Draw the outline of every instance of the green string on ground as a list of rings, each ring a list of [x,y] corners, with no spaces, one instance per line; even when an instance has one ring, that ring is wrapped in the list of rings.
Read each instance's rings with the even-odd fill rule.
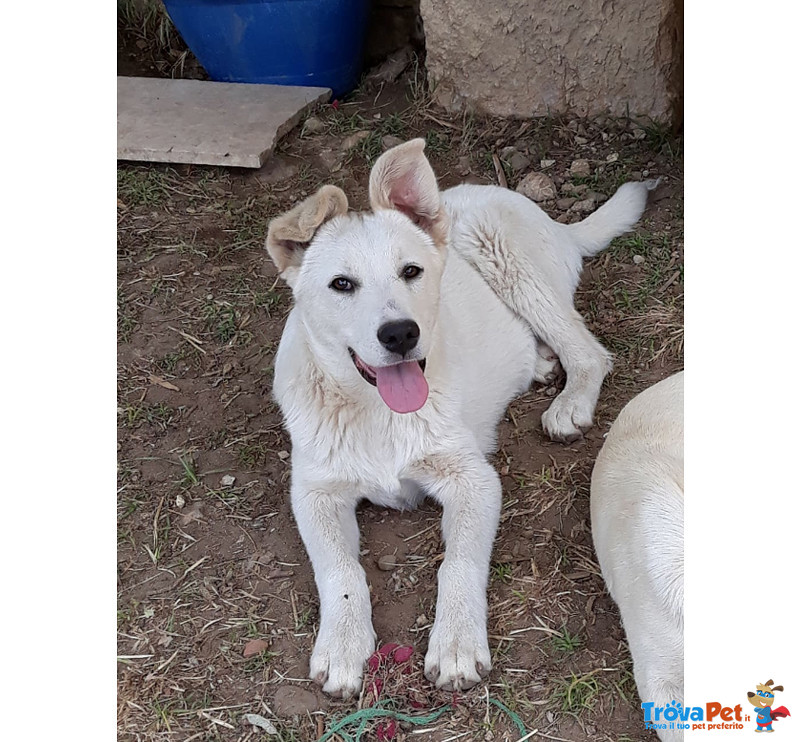
[[[499,701],[490,698],[489,703],[493,704],[506,713],[515,725],[516,725],[521,736],[525,736],[527,731],[520,717],[514,712],[502,703]]]
[[[337,733],[346,742],[360,742],[369,722],[382,718],[389,718],[419,726],[435,721],[445,713],[454,709],[452,705],[444,706],[425,716],[411,716],[386,707],[380,704],[359,710],[345,717],[335,724],[319,738],[317,742],[325,742]],[[526,735],[526,729],[520,717],[501,702],[494,699],[489,699],[489,703],[493,704],[506,714],[516,726],[522,736]],[[352,726],[358,724],[353,736],[344,731],[346,727]]]
[[[381,718],[390,718],[420,726],[436,720],[446,712],[454,708],[449,705],[436,710],[432,713],[424,716],[412,716],[391,709],[376,705],[352,713],[333,725],[317,742],[325,742],[334,734],[338,734],[347,742],[359,742],[368,722]],[[345,727],[350,726],[360,721],[354,737],[344,731]]]

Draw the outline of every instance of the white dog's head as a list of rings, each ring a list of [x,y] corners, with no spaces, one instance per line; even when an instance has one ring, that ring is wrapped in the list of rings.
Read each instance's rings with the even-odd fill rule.
[[[296,306],[311,338],[313,351],[339,374],[358,375],[375,386],[386,404],[397,412],[414,412],[423,406],[429,393],[424,371],[438,315],[440,284],[446,257],[448,219],[441,205],[435,176],[423,152],[425,141],[417,138],[385,152],[375,164],[370,175],[369,194],[372,212],[349,214],[346,194],[335,186],[326,186],[285,214],[270,222],[266,246],[281,275],[293,290]]]

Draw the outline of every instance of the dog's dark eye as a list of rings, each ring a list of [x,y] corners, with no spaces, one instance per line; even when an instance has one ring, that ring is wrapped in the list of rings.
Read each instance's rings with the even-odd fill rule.
[[[414,265],[407,265],[403,270],[402,275],[404,279],[409,280],[413,279],[417,277],[422,274],[423,270],[421,267]]]
[[[342,292],[352,292],[355,288],[355,284],[349,279],[342,277],[336,277],[329,285],[329,287],[337,291]]]

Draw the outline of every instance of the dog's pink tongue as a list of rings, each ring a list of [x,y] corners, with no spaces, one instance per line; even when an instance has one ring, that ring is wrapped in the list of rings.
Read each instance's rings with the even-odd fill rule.
[[[415,361],[410,361],[391,366],[375,368],[377,388],[382,399],[392,410],[401,413],[408,413],[417,411],[424,405],[427,399],[429,390],[427,382],[419,363]]]

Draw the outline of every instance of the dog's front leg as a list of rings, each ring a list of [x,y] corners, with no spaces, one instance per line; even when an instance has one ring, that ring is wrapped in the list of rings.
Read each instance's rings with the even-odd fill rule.
[[[440,454],[428,457],[418,465],[413,478],[443,505],[442,533],[446,546],[444,559],[438,573],[438,594],[435,620],[425,660],[425,674],[437,687],[449,690],[462,690],[472,687],[492,669],[487,634],[487,585],[492,547],[498,524],[501,504],[501,485],[498,475],[478,451]]]
[[[292,505],[298,528],[312,563],[320,600],[320,626],[310,663],[310,677],[322,685],[325,692],[346,698],[359,692],[365,662],[374,650],[376,636],[372,626],[370,597],[365,573],[359,562],[359,536],[355,510],[357,499],[351,488],[339,485],[306,487],[299,484],[292,486]]]

